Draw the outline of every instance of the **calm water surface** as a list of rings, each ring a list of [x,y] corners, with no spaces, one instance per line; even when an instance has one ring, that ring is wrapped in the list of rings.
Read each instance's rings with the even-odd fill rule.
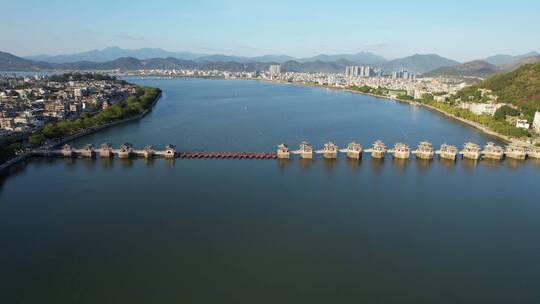
[[[540,163],[529,160],[525,162],[419,161],[375,161],[366,156],[359,163],[342,158],[336,161],[208,160],[35,159],[0,179],[0,303],[540,303]],[[437,147],[444,142],[460,145],[469,140],[484,144],[490,138],[427,110],[367,96],[313,88],[248,81],[229,81],[190,79],[133,80],[163,89],[164,94],[152,113],[139,122],[130,123],[78,140],[74,145],[130,142],[137,146],[176,144],[179,150],[274,151],[276,143],[285,142],[292,146],[305,139],[318,146],[331,139],[342,145],[358,139],[364,146],[379,138],[390,144],[400,141],[412,145],[427,138]]]

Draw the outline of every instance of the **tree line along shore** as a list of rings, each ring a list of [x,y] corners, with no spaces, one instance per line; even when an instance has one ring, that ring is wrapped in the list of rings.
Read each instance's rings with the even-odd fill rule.
[[[431,93],[422,94],[421,98],[415,98],[403,92],[392,99],[417,105],[421,105],[472,126],[491,136],[495,136],[505,141],[512,142],[518,142],[524,145],[529,145],[533,144],[540,145],[540,140],[536,124],[540,111],[540,63],[524,65],[513,72],[495,75],[470,86],[464,88],[443,102],[437,99],[437,94]],[[496,96],[497,110],[491,115],[483,114],[479,115],[466,108],[460,107],[460,103],[480,104],[489,102],[481,92],[487,90]],[[365,86],[359,87],[352,86],[347,89],[352,92],[357,92],[379,97],[388,97],[388,89],[382,88],[374,88]],[[533,128],[527,129],[517,127],[515,123],[518,119],[533,124]]]
[[[45,124],[44,127],[26,136],[19,136],[5,139],[0,148],[0,165],[34,148],[46,145],[55,145],[69,138],[73,139],[79,136],[91,133],[118,122],[127,121],[131,118],[136,118],[146,114],[160,97],[162,91],[158,88],[148,87],[139,87],[134,95],[126,98],[114,104],[108,108],[94,114],[89,114],[85,113],[78,118],[73,120],[65,119]]]

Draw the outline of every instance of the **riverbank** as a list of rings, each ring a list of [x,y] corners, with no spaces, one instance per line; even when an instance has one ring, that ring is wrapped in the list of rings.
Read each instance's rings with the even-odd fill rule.
[[[506,143],[516,143],[522,145],[529,146],[532,144],[513,138],[511,138],[505,135],[498,133],[479,123],[474,122],[452,114],[445,111],[439,108],[412,100],[407,100],[378,95],[358,91],[349,89],[345,89],[343,90],[352,93],[367,95],[374,97],[386,99],[396,101],[407,104],[411,106],[416,106],[423,107],[430,110],[438,113],[446,117],[460,122],[476,129],[482,132],[487,135],[498,139]]]
[[[53,148],[58,147],[76,139],[95,133],[108,128],[129,122],[138,120],[146,116],[153,108],[161,98],[162,94],[161,90],[155,89],[159,91],[158,92],[151,104],[142,112],[140,114],[119,120],[107,123],[94,127],[85,130],[61,139],[57,140],[47,146]],[[31,157],[32,155],[32,151],[26,151],[26,152],[15,157],[7,161],[0,165],[0,173],[12,166],[18,163]],[[45,147],[41,147],[37,149],[42,149]]]
[[[507,136],[499,133],[482,124],[460,117],[436,107],[413,100],[407,100],[369,93],[363,92],[345,87],[335,87],[326,85],[322,85],[314,83],[292,82],[276,80],[253,78],[235,78],[213,77],[182,76],[172,76],[170,77],[189,78],[222,79],[225,80],[253,80],[266,82],[293,85],[298,85],[319,88],[327,89],[365,95],[405,103],[412,106],[420,106],[444,116],[447,118],[454,120],[480,131],[486,135],[507,143],[513,143],[524,146],[530,147],[534,145],[534,144],[524,141],[520,139]],[[156,77],[160,77],[159,75],[155,75]]]
[[[301,85],[310,87],[323,88],[339,91],[343,91],[356,94],[367,95],[373,97],[396,101],[407,104],[411,106],[416,106],[423,107],[431,111],[432,111],[476,129],[489,136],[495,138],[508,144],[513,143],[521,146],[530,147],[534,146],[534,144],[520,139],[507,136],[499,133],[482,124],[454,115],[434,106],[422,103],[415,100],[409,100],[394,98],[387,96],[363,92],[349,88],[333,87],[324,85],[296,82],[294,83],[281,81],[267,80],[262,80],[264,81],[274,83],[286,84]],[[258,78],[253,80],[259,80]]]

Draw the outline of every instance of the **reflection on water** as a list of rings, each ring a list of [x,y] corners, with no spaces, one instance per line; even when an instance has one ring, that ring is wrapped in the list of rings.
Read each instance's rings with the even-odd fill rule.
[[[362,161],[362,157],[358,158],[360,159],[346,158],[346,160],[347,164],[350,169],[356,169],[360,167]]]
[[[300,168],[304,170],[305,171],[313,164],[311,163],[315,160],[310,159],[306,159],[302,158],[298,160],[300,165]]]
[[[166,167],[171,168],[173,168],[174,167],[176,162],[176,158],[166,158],[164,159],[163,159],[165,163]]]
[[[296,158],[290,159],[262,160],[232,160],[237,162],[250,161],[255,163],[262,162],[275,161],[277,166],[281,170],[286,170],[291,164],[296,163],[303,169],[307,169],[315,164],[322,164],[324,168],[331,172],[342,162],[346,163],[347,167],[351,169],[357,169],[364,165],[369,165],[371,169],[378,171],[382,170],[387,163],[401,172],[405,171],[411,163],[415,163],[415,168],[423,172],[427,171],[433,166],[449,169],[455,168],[456,164],[469,171],[475,169],[480,165],[488,169],[494,169],[502,167],[507,167],[513,170],[516,170],[525,165],[530,165],[536,167],[540,167],[540,159],[531,158],[526,160],[520,160],[508,158],[501,160],[485,159],[479,160],[475,160],[464,158],[457,160],[450,160],[441,158],[431,159],[414,158],[410,159],[395,158],[391,156],[387,157],[391,159],[366,157],[369,160],[355,159],[345,157],[334,159],[319,158],[311,159]],[[91,169],[98,165],[103,169],[110,169],[116,165],[120,165],[123,168],[131,168],[137,162],[142,162],[146,166],[154,166],[158,163],[163,162],[166,167],[173,168],[177,161],[184,161],[176,158],[160,158],[152,157],[148,158],[136,157],[129,158],[101,157],[55,157],[50,158],[36,158],[25,161],[11,167],[0,176],[5,177],[25,170],[26,166],[30,163],[36,166],[55,166],[57,162],[61,162],[69,169],[81,165],[86,168]],[[204,162],[209,160],[201,159],[197,159],[196,162]],[[220,161],[222,160],[216,159],[212,161]]]
[[[512,158],[505,158],[504,162],[506,166],[512,170],[518,170],[525,162],[524,160],[520,160]]]
[[[540,221],[539,189],[540,160],[475,163],[469,160],[422,160],[374,159],[365,152],[363,160],[347,159],[342,153],[336,162],[322,159],[258,160],[106,158],[86,159],[37,158],[10,169],[9,178],[0,178],[0,290],[0,303],[72,303],[76,302],[103,303],[105,298],[122,298],[127,303],[252,303],[254,298],[269,303],[396,303],[440,303],[442,294],[449,303],[471,298],[480,303],[512,303],[518,293],[523,303],[537,303],[540,266],[538,262]],[[162,87],[164,96],[151,113],[140,121],[112,128],[75,141],[73,145],[132,142],[135,146],[175,144],[183,151],[274,151],[276,143],[297,144],[306,137],[318,148],[330,138],[344,144],[355,138],[365,144],[381,138],[390,143],[402,141],[405,134],[409,144],[428,139],[434,144],[475,142],[481,145],[490,140],[475,130],[455,123],[431,112],[364,96],[309,88],[244,81],[220,81],[185,79],[139,81],[144,85]],[[458,284],[473,279],[480,284]]]
[[[337,159],[323,159],[324,164],[324,168],[325,166],[327,172],[330,172],[334,170],[338,161]]]
[[[109,158],[105,157],[101,158],[99,158],[99,163],[101,167],[102,168],[108,170],[111,168],[114,162],[114,158],[110,157]]]
[[[467,158],[463,158],[459,160],[459,162],[462,168],[464,168],[466,171],[471,172],[478,166],[479,160],[475,160]]]
[[[286,169],[288,165],[290,160],[286,159],[277,159],[277,162],[276,162],[279,169],[284,170]]]
[[[413,161],[415,161],[416,167],[420,172],[426,172],[429,168],[433,160],[418,158],[417,158]]]
[[[446,170],[453,169],[455,166],[457,160],[453,160],[442,158],[438,158],[438,159],[437,163],[441,166]]]
[[[63,161],[65,165],[70,166],[75,165],[75,164],[77,160],[75,158],[69,157],[65,157],[61,159],[63,160],[61,161]]]
[[[389,159],[366,156],[369,160],[355,159],[344,157],[333,159],[320,158],[310,159],[297,158],[287,159],[265,160],[249,160],[255,162],[275,161],[277,166],[281,170],[286,170],[290,167],[291,163],[297,163],[302,170],[307,170],[316,163],[323,165],[327,172],[333,172],[340,162],[345,162],[348,168],[354,170],[359,168],[363,165],[367,165],[376,172],[380,172],[385,166],[385,162],[400,172],[405,172],[412,161],[416,169],[421,172],[425,172],[429,171],[431,167],[436,166],[446,170],[450,169],[454,169],[457,163],[468,172],[474,170],[480,165],[484,168],[491,170],[497,169],[501,167],[506,167],[512,170],[518,170],[525,165],[530,165],[534,167],[540,167],[540,159],[530,158],[523,160],[508,158],[501,160],[488,159],[476,160],[465,158],[461,158],[457,160],[451,160],[440,158],[431,159],[413,158],[407,159],[397,158],[387,155]],[[35,166],[55,166],[59,161],[63,163],[66,169],[75,169],[79,164],[88,169],[93,169],[97,164],[101,169],[109,170],[118,164],[123,168],[130,168],[134,166],[135,162],[142,162],[146,167],[154,166],[159,162],[163,162],[167,168],[173,168],[177,161],[183,161],[176,158],[160,158],[152,157],[148,158],[136,157],[129,158],[105,157],[39,157],[24,161],[11,167],[0,175],[4,179],[8,176],[14,175],[25,170],[26,166],[30,163]],[[195,161],[202,162],[209,160],[201,159]],[[240,162],[246,160],[234,160]]]
[[[145,164],[145,165],[149,166],[154,165],[155,159],[156,158],[150,157],[149,158],[145,158],[143,159]]]
[[[399,171],[400,172],[404,172],[408,165],[409,160],[408,159],[398,158],[393,157],[392,159],[392,163]]]
[[[536,167],[540,167],[540,159],[538,158],[528,158],[528,163],[529,163]]]
[[[384,158],[375,158],[371,157],[370,160],[370,166],[373,171],[378,174],[381,172],[384,166]]]
[[[501,160],[498,160],[486,158],[481,160],[481,164],[485,167],[489,169],[496,169],[496,168],[501,166]]]

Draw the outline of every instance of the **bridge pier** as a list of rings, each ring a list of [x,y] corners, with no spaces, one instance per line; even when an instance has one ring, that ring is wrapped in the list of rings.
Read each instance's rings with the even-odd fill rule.
[[[120,148],[117,153],[119,158],[129,158],[131,155],[133,151],[133,148],[131,144],[129,143],[125,143],[121,145]]]
[[[113,156],[112,152],[112,148],[110,144],[106,143],[105,143],[101,145],[99,152],[100,157],[107,158],[111,157]]]
[[[73,149],[69,144],[65,144],[62,148],[61,153],[64,157],[72,157],[74,153],[73,154]]]

